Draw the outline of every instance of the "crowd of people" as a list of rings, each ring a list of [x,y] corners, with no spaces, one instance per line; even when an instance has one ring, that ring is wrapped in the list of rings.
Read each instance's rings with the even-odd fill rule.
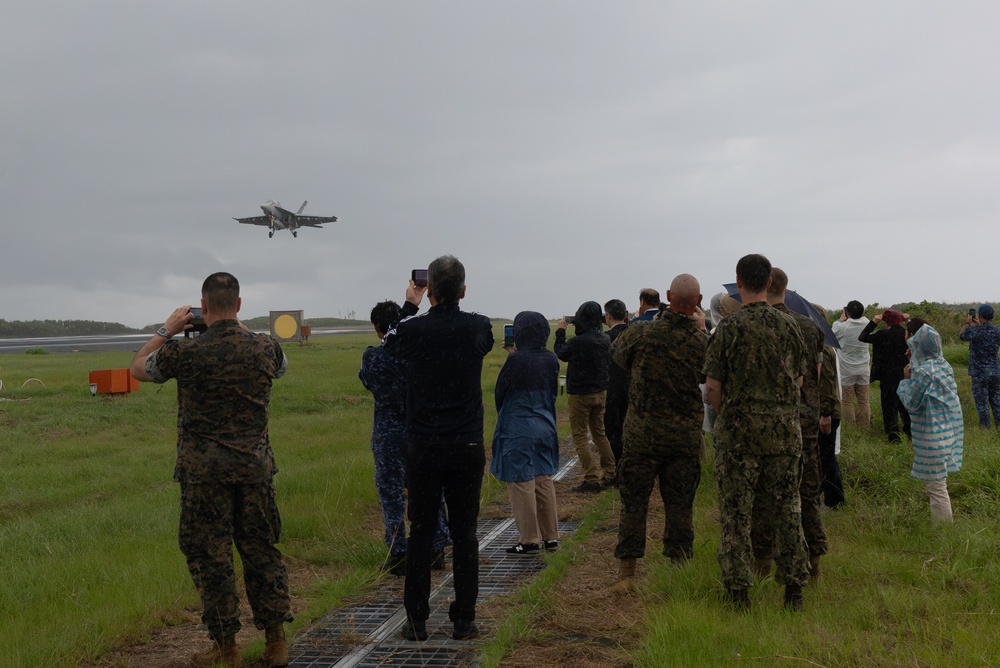
[[[693,557],[693,504],[706,454],[705,433],[712,434],[721,535],[717,553],[726,602],[740,610],[750,608],[749,588],[776,565],[775,580],[785,586],[784,605],[794,611],[803,607],[803,586],[821,573],[820,559],[828,550],[821,505],[837,508],[846,501],[837,458],[839,424],[868,425],[869,382],[879,381],[885,435],[890,441],[913,440],[912,476],[925,481],[933,522],[952,519],[946,475],[961,468],[965,432],[954,372],[942,355],[941,336],[928,322],[889,309],[866,320],[862,303],[850,301],[831,329],[839,354],[818,323],[786,306],[788,276],[760,254],[741,257],[735,271],[739,301],[724,293],[711,298],[711,319],[699,308],[704,296],[694,275],[675,276],[662,303],[658,291],[644,288],[633,319],[622,301],[586,302],[556,325],[554,351],[547,350],[550,323],[540,312],[519,312],[494,391],[497,414],[489,471],[506,485],[520,540],[506,552],[526,556],[559,549],[555,476],[560,461],[555,406],[564,361],[570,431],[583,476],[575,492],[592,493],[616,486],[622,502],[615,556],[620,562],[615,590],[634,591],[637,560],[645,556],[649,499],[657,482],[664,507],[663,554],[678,565]],[[273,482],[277,469],[267,433],[271,382],[286,373],[287,359],[274,337],[249,331],[239,320],[239,282],[222,271],[205,278],[200,305],[206,330],[194,339],[173,338],[191,327],[191,306],[178,307],[132,360],[131,373],[137,380],[162,383],[174,377],[178,387],[178,454],[174,477],[181,485],[180,545],[202,603],[211,646],[191,658],[190,666],[237,665],[240,659],[235,636],[240,627],[232,546],[240,554],[254,625],[265,632],[264,658],[271,667],[289,663],[283,624],[292,621],[286,569],[277,546],[282,531]],[[441,256],[429,265],[426,285],[410,281],[403,306],[388,301],[375,305],[370,318],[381,343],[364,351],[359,377],[375,402],[371,443],[388,551],[385,570],[404,577],[405,639],[427,640],[431,570],[445,568],[445,547],[451,546],[455,596],[449,610],[455,640],[475,638],[479,558],[476,532],[485,464],[482,362],[495,345],[490,319],[458,307],[466,292],[464,265],[453,256]],[[971,344],[969,368],[980,425],[1000,424],[1000,329],[992,324],[993,308],[985,304],[971,312],[959,335]],[[418,315],[425,296],[431,308]]]

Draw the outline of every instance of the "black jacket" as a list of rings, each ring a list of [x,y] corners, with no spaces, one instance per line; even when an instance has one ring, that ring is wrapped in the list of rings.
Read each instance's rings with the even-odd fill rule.
[[[407,381],[406,420],[409,443],[437,445],[455,445],[483,442],[483,416],[484,412],[481,385],[483,359],[493,347],[494,339],[490,320],[481,314],[461,311],[458,304],[437,304],[421,315],[415,315],[419,308],[408,302],[402,308],[403,318],[391,327],[384,340],[385,352],[407,362]]]
[[[570,394],[590,394],[606,391],[609,383],[610,355],[611,342],[609,336],[598,329],[585,331],[566,341],[566,329],[556,329],[554,351],[560,360],[567,362],[566,391]]]
[[[873,331],[879,324],[871,320],[859,335],[859,341],[872,344],[872,363],[870,381],[876,381],[899,382],[903,377],[903,368],[908,364],[906,336],[905,329],[901,325],[889,326],[877,331]]]

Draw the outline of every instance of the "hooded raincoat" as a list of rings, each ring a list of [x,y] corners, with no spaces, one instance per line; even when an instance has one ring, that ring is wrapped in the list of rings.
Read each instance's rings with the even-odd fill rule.
[[[906,342],[911,352],[910,365],[910,378],[901,381],[897,391],[901,401],[910,414],[914,456],[911,477],[927,481],[945,480],[948,474],[959,471],[962,464],[964,439],[963,416],[953,370],[942,355],[941,336],[932,326],[925,324]]]
[[[521,312],[514,320],[514,339],[516,350],[510,354],[496,381],[495,396],[498,417],[493,438],[490,472],[498,479],[505,482],[525,482],[541,475],[554,475],[558,468],[558,436],[556,428],[555,405],[558,388],[559,362],[555,354],[545,349],[550,331],[549,324],[542,314],[534,312]]]

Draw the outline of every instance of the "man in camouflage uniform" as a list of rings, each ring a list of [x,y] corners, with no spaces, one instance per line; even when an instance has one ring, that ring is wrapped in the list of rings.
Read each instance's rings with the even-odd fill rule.
[[[766,303],[766,290],[771,278],[771,263],[761,254],[743,256],[736,266],[737,284],[744,307],[723,320],[710,339],[706,353],[705,371],[708,396],[718,415],[715,427],[715,473],[722,530],[718,554],[727,600],[738,609],[749,609],[748,589],[753,583],[753,556],[751,542],[751,515],[754,503],[774,530],[778,567],[775,579],[785,585],[785,605],[792,609],[802,609],[802,586],[808,582],[808,568],[798,488],[802,446],[799,419],[799,385],[815,360],[808,356],[796,321]]]
[[[191,666],[238,665],[241,659],[234,637],[241,626],[232,551],[234,542],[241,557],[247,594],[256,628],[266,630],[264,657],[270,667],[288,665],[288,648],[282,623],[292,621],[286,569],[277,546],[282,529],[272,481],[277,469],[268,434],[268,407],[272,380],[284,374],[288,363],[276,339],[250,332],[236,317],[241,304],[238,280],[230,274],[222,272],[210,275],[202,285],[201,309],[208,329],[196,338],[173,340],[174,335],[190,328],[190,306],[177,308],[149,342],[137,352],[130,367],[133,378],[160,383],[176,378],[178,399],[178,445],[174,479],[181,484],[180,545],[203,604],[203,619],[213,643],[209,649],[192,657]]]
[[[620,559],[618,590],[632,590],[636,559],[644,556],[648,505],[654,482],[658,480],[665,513],[663,554],[678,563],[692,557],[694,533],[692,509],[701,474],[700,454],[703,405],[700,387],[707,337],[704,314],[698,307],[702,297],[698,281],[690,274],[681,274],[673,280],[667,294],[669,305],[658,320],[635,322],[623,331],[612,346],[612,360],[630,373],[628,404],[623,433],[623,453],[618,472],[622,505],[615,557]]]
[[[767,300],[773,307],[795,319],[799,326],[811,362],[800,389],[799,417],[802,436],[802,468],[799,488],[803,529],[809,552],[810,576],[816,577],[820,576],[820,557],[829,550],[821,513],[822,475],[818,440],[820,424],[820,404],[819,383],[822,366],[824,339],[823,330],[807,316],[790,310],[785,303],[788,280],[787,274],[775,266],[771,272],[771,282],[767,292]],[[761,513],[754,512],[752,536],[756,561],[755,570],[761,575],[769,574],[774,550],[773,532]]]

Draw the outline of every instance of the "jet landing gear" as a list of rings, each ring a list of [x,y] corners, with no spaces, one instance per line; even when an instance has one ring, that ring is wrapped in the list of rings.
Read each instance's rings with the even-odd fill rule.
[[[272,228],[269,232],[269,238],[273,238],[274,232],[274,231]]]
[[[292,230],[293,238],[297,238],[297,232],[296,230]]]

